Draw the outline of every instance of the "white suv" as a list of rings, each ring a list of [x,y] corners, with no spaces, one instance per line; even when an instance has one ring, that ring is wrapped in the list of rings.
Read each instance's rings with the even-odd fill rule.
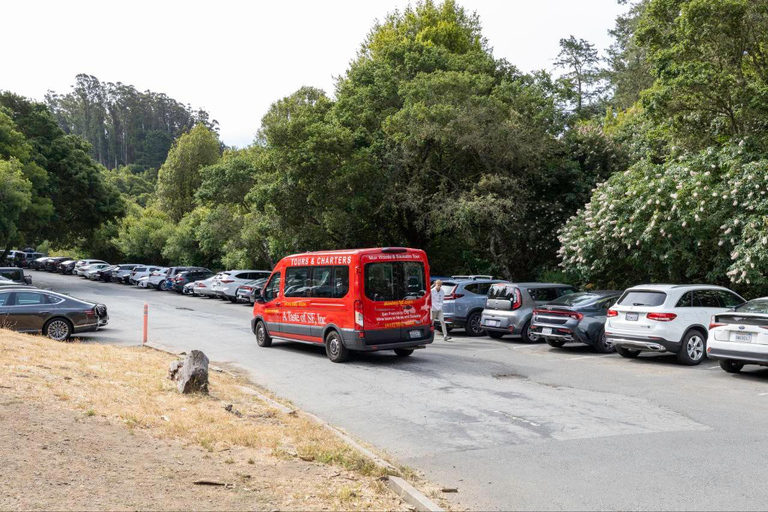
[[[607,341],[614,345],[620,355],[627,358],[637,357],[641,351],[676,354],[679,362],[688,365],[698,365],[705,357],[708,328],[712,315],[724,312],[745,302],[743,298],[727,288],[703,285],[641,285],[626,290],[617,303],[608,310],[605,331]]]
[[[212,289],[215,295],[225,300],[229,300],[234,303],[237,303],[236,291],[238,287],[250,281],[262,278],[267,278],[271,275],[271,271],[257,270],[230,270],[219,274],[213,282]]]

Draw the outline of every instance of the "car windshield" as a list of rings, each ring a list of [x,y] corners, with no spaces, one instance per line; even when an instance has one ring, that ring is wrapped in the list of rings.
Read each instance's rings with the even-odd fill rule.
[[[509,300],[513,295],[515,290],[514,286],[506,284],[494,284],[490,289],[488,295],[488,299]]]
[[[632,291],[627,291],[619,301],[619,305],[626,306],[640,306],[653,307],[663,305],[667,296],[665,292],[634,290]]]
[[[582,306],[588,304],[606,296],[589,292],[577,292],[575,293],[568,293],[550,302],[550,305],[573,306]]]
[[[768,298],[762,298],[749,301],[735,308],[735,311],[740,312],[747,313],[751,313],[768,314]]]

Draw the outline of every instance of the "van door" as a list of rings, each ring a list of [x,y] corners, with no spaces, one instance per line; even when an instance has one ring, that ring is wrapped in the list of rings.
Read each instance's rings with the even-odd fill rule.
[[[268,283],[265,285],[263,294],[264,300],[263,318],[268,330],[271,335],[281,334],[282,311],[281,306],[281,272],[276,272],[271,277]]]
[[[315,314],[311,311],[311,279],[312,267],[286,267],[285,272],[285,280],[282,307],[282,321],[281,330],[286,337],[302,341],[318,341],[312,339],[312,326]]]

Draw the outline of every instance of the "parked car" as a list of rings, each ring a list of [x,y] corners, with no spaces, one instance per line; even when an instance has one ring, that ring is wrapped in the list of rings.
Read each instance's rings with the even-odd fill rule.
[[[399,357],[409,357],[416,348],[422,348],[434,341],[429,308],[429,284],[427,255],[423,250],[402,248],[379,248],[299,254],[283,258],[276,266],[253,310],[252,329],[259,347],[269,347],[274,339],[324,345],[329,360],[342,363],[352,351],[394,350]]]
[[[534,310],[532,320],[531,331],[540,337],[545,339],[550,346],[561,347],[570,342],[580,343],[592,346],[597,352],[604,353],[614,352],[614,348],[607,340],[605,334],[605,324],[608,310],[621,297],[622,291],[591,291],[589,292],[580,292],[563,295],[548,304]]]
[[[138,280],[145,276],[149,276],[151,273],[161,269],[163,267],[155,266],[136,266],[131,272],[129,278],[129,284],[137,284]]]
[[[41,333],[55,340],[64,341],[70,338],[73,334],[97,330],[108,323],[107,309],[105,305],[82,300],[50,291],[17,287],[1,287],[0,292],[0,323],[7,328],[21,332]]]
[[[81,267],[77,272],[83,277],[90,280],[97,280],[98,278],[97,273],[103,269],[112,267],[113,266],[106,263],[97,263]]]
[[[213,287],[214,294],[222,299],[237,303],[236,292],[237,288],[252,280],[269,277],[272,272],[261,270],[232,270],[221,273],[218,279],[214,280]]]
[[[166,280],[170,268],[164,267],[150,273],[147,283],[147,288],[158,289],[162,283]]]
[[[45,263],[49,258],[48,256],[42,256],[32,261],[29,268],[33,269],[37,271],[43,270]]]
[[[190,295],[194,296],[194,287],[197,285],[198,281],[193,281],[195,282],[189,282],[185,284],[182,290],[182,294],[185,295]]]
[[[25,252],[22,256],[20,263],[21,268],[28,268],[31,266],[32,262],[39,258],[47,256],[45,254],[38,252]]]
[[[44,270],[51,272],[57,272],[57,265],[62,262],[71,259],[68,257],[50,257],[45,261],[44,266]]]
[[[192,270],[207,270],[200,267],[169,267],[162,280],[160,280],[156,283],[155,288],[164,291],[171,290],[173,285],[173,280],[179,273]]]
[[[17,284],[24,285],[31,285],[32,281],[31,276],[27,276],[24,274],[24,270],[18,267],[0,267],[0,276]]]
[[[105,267],[88,273],[88,278],[97,281],[106,282],[110,282],[114,271],[118,268],[116,265],[110,265]]]
[[[22,251],[16,250],[10,250],[3,260],[0,260],[0,264],[10,266],[16,266],[16,262],[17,258],[21,258]],[[1,250],[0,249],[0,257],[4,251]]]
[[[217,297],[213,289],[213,284],[216,279],[220,277],[222,273],[220,272],[206,279],[195,282],[195,285],[192,289],[192,296]]]
[[[484,330],[481,325],[481,318],[490,287],[494,284],[507,282],[499,279],[494,280],[491,276],[455,276],[449,281],[444,281],[443,286],[445,293],[443,310],[447,328],[464,328],[467,334],[471,336],[478,336],[483,334]]]
[[[534,342],[539,338],[531,329],[531,322],[534,309],[544,305],[564,295],[576,293],[576,289],[568,285],[553,283],[501,283],[492,285],[489,291],[487,301],[481,317],[481,326],[490,337],[498,339],[506,335],[521,339],[526,342]]]
[[[746,302],[742,297],[727,288],[703,285],[643,285],[627,289],[617,303],[607,312],[606,333],[608,341],[614,345],[620,356],[627,358],[634,358],[644,351],[676,354],[679,362],[688,365],[698,365],[705,357],[708,328],[712,315],[717,315]]]
[[[123,284],[127,284],[133,270],[141,265],[139,264],[118,264],[112,273],[109,281]]]
[[[149,275],[146,275],[142,277],[135,281],[135,285],[140,288],[147,288],[148,286]]]
[[[259,296],[267,280],[266,278],[263,278],[251,281],[237,288],[236,295],[237,302],[248,303],[253,306],[255,302],[255,297]]]
[[[59,262],[56,266],[56,272],[60,273],[61,274],[66,274],[68,268],[73,268],[75,263],[78,261],[73,259],[68,259],[61,262]]]
[[[78,275],[82,276],[83,274],[82,270],[86,267],[95,264],[108,264],[105,261],[96,259],[84,259],[82,260],[78,260],[75,265],[73,271],[73,275]]]
[[[191,270],[180,272],[174,277],[172,279],[171,289],[179,293],[183,293],[184,286],[189,283],[192,283],[196,281],[206,279],[212,276],[213,272],[207,269],[194,269],[196,270]]]
[[[718,360],[722,369],[729,373],[739,373],[745,365],[768,366],[768,297],[752,300],[736,307],[731,311],[714,315],[711,319],[707,344],[707,354],[709,358]]]

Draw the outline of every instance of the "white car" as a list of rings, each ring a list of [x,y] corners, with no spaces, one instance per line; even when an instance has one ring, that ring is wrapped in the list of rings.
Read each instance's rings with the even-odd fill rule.
[[[147,277],[153,272],[160,270],[163,267],[155,266],[138,266],[133,269],[130,275],[129,280],[130,284],[137,284],[138,280],[145,276]]]
[[[102,260],[92,259],[88,259],[84,260],[79,260],[76,264],[74,268],[73,273],[75,275],[83,276],[87,266],[88,267],[94,264],[103,264],[107,265],[107,263]]]
[[[238,287],[256,279],[267,278],[271,275],[271,271],[257,270],[231,270],[221,273],[213,283],[213,291],[215,295],[225,300],[229,300],[234,303],[237,303],[236,291]]]
[[[722,369],[730,373],[737,373],[746,365],[752,364],[763,366],[768,366],[768,297],[751,300],[741,305],[728,312],[714,315],[711,319],[707,350],[707,354],[710,358],[718,360]]]
[[[171,269],[167,267],[163,267],[149,274],[149,278],[147,282],[147,288],[156,288],[161,285],[161,283],[165,281],[170,270]]]
[[[705,357],[707,336],[711,317],[744,303],[744,299],[727,288],[703,285],[641,285],[626,290],[617,303],[608,310],[605,331],[607,341],[613,345],[621,357],[634,358],[644,351],[676,354],[679,362],[688,365],[698,365]]]
[[[111,266],[110,264],[106,263],[92,263],[94,264],[86,265],[81,267],[76,271],[78,275],[90,279],[91,277],[91,273],[102,269]]]
[[[192,295],[195,296],[216,297],[216,294],[213,289],[213,285],[216,280],[224,273],[220,272],[213,276],[204,280],[197,281],[194,283],[195,285],[192,291]]]
[[[142,288],[148,288],[147,284],[149,279],[149,276],[144,276],[140,278],[134,283],[139,287]]]

